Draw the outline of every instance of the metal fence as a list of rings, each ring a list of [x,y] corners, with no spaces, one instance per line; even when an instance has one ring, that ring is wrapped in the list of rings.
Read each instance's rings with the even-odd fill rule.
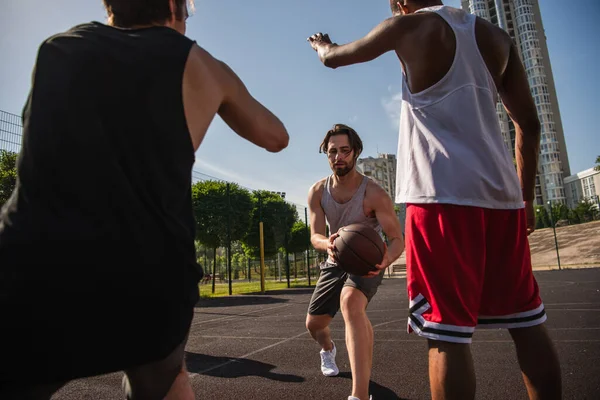
[[[0,109],[0,150],[4,150],[18,153],[21,147],[22,129],[23,131],[21,116],[2,111]]]
[[[308,206],[285,201],[285,193],[252,189],[193,170],[192,174],[194,185],[211,186],[207,192],[218,193],[214,201],[195,201],[195,208],[200,232],[205,232],[209,236],[197,241],[198,260],[207,274],[200,285],[201,295],[253,293],[288,287],[313,285],[318,278],[320,261],[324,261],[325,255],[316,252],[312,247],[308,230]],[[600,224],[597,205],[585,203],[572,210],[566,209],[564,205],[554,205],[548,208],[537,207],[537,230],[529,238],[533,267],[539,269],[573,268],[600,265]],[[0,111],[0,150],[19,152],[21,147],[22,129],[21,116]],[[387,272],[392,276],[403,276],[405,263],[403,256]],[[398,213],[403,216],[406,208],[399,206]],[[210,215],[204,223],[202,216]],[[216,241],[210,240],[211,236],[218,237]]]
[[[205,271],[205,277],[200,284],[201,295],[247,293],[296,286],[310,286],[314,284],[319,272],[319,263],[324,260],[324,255],[318,253],[312,248],[308,226],[308,207],[285,200],[285,193],[252,189],[193,170],[192,175],[193,185],[199,189],[194,192],[194,205],[200,233],[196,244],[198,261]],[[19,153],[22,143],[22,120],[20,116],[0,110],[0,150]]]

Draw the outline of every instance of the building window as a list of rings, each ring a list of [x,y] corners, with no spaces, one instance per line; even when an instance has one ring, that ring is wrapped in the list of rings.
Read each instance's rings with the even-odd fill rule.
[[[589,176],[591,177],[584,178],[582,184],[583,182],[583,194],[584,198],[589,199],[593,198],[595,195],[595,186],[593,178],[593,176]]]

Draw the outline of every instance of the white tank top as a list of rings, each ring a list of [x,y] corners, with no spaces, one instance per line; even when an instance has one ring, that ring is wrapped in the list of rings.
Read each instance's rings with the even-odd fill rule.
[[[504,143],[496,110],[498,96],[493,78],[489,72],[477,45],[475,34],[475,16],[451,7],[437,6],[418,10],[438,13],[454,31],[456,39],[456,52],[454,61],[446,76],[429,88],[414,94],[410,92],[406,77],[403,72],[402,98],[398,149],[396,203],[443,203],[499,209],[516,209],[524,207],[520,185],[511,156]]]

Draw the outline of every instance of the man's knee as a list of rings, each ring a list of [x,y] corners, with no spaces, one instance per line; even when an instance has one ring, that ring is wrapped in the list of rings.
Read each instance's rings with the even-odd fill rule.
[[[315,315],[307,314],[306,323],[306,327],[308,331],[313,332],[317,332],[322,330],[326,328],[329,324],[332,318],[331,316],[327,315]]]
[[[366,308],[368,304],[368,300],[365,294],[359,290],[355,288],[351,287],[346,287],[343,291],[341,297],[341,308],[343,315],[347,318],[359,315],[362,315],[366,313]]]

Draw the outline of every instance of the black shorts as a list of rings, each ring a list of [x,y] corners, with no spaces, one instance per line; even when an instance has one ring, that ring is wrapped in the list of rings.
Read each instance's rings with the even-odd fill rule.
[[[177,376],[182,369],[184,357],[184,352],[187,339],[179,345],[164,359],[127,369],[123,381],[123,388],[128,399],[133,400],[161,400],[166,396]],[[49,400],[54,393],[68,382],[58,383],[38,385],[33,384],[27,385],[24,384],[19,387],[14,387],[5,391],[0,388],[0,398],[4,400]],[[22,371],[24,375],[27,371]]]
[[[348,274],[336,265],[326,262],[320,264],[321,273],[310,302],[308,310],[308,314],[313,315],[329,315],[334,317],[340,307],[340,297],[343,287],[347,286],[356,288],[364,294],[369,302],[377,292],[378,288],[382,281],[384,274],[383,269],[377,277],[369,278]]]

